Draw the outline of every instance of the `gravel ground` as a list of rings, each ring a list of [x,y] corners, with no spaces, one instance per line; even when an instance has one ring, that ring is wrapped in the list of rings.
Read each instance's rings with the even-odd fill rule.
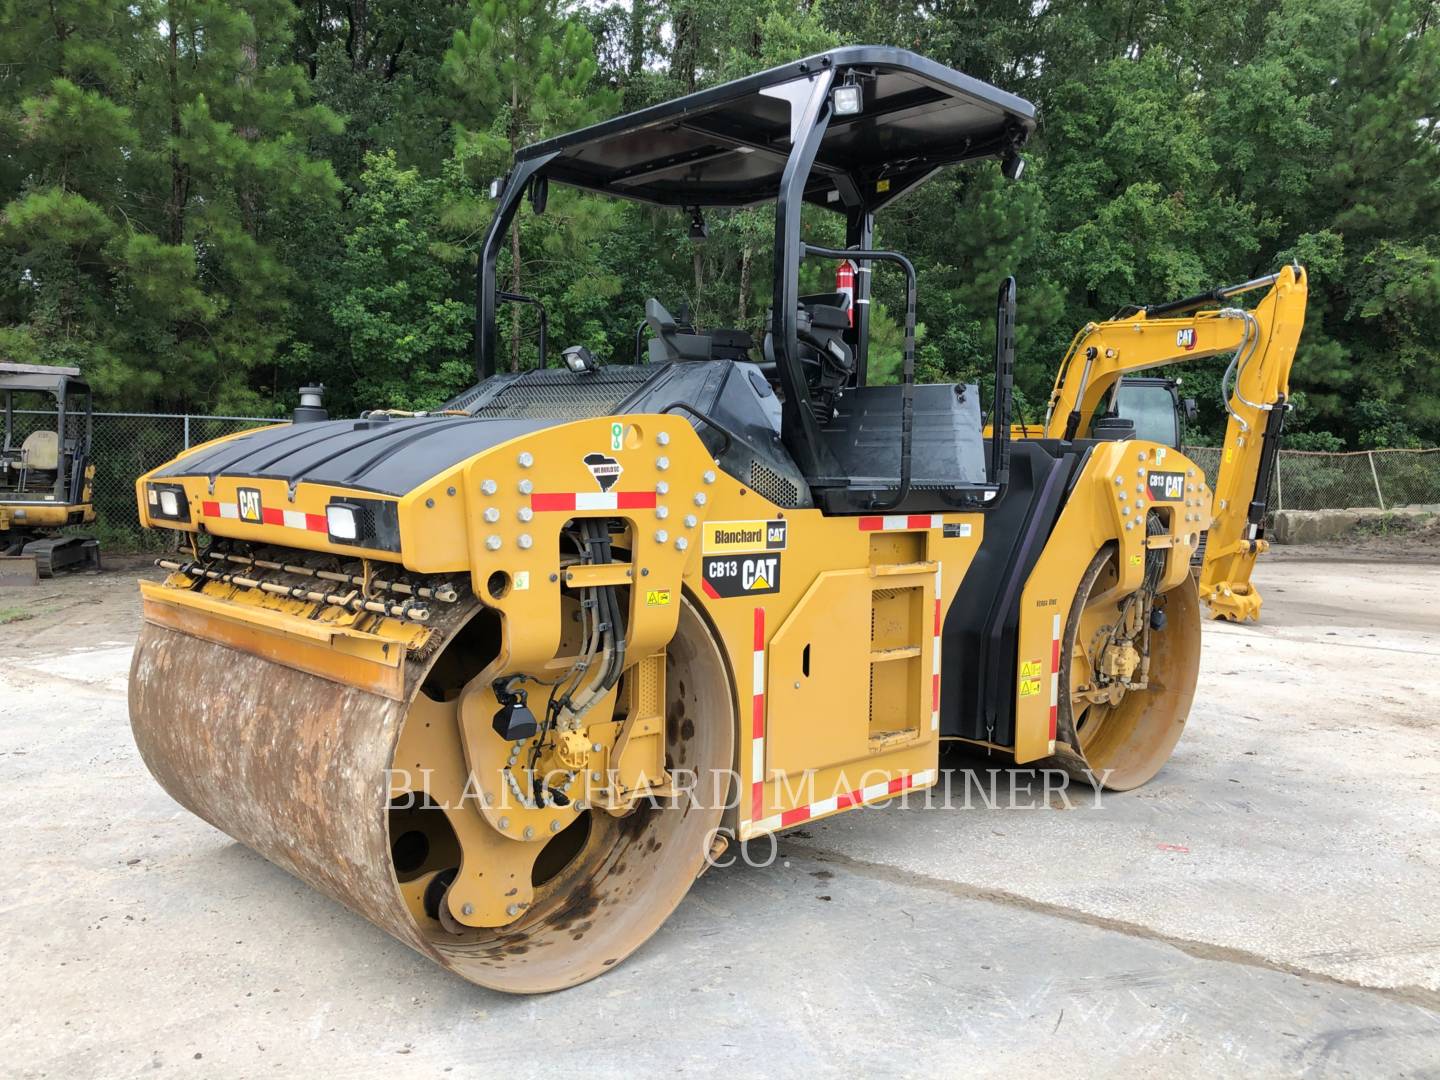
[[[1266,603],[1262,626],[1207,625],[1202,681],[1188,729],[1171,763],[1147,788],[1123,796],[1043,793],[1031,775],[976,758],[946,758],[948,791],[820,822],[784,836],[772,865],[711,871],[649,945],[604,979],[559,995],[513,999],[464,984],[176,807],[149,778],[129,740],[124,685],[138,620],[134,581],[141,563],[0,594],[8,663],[0,673],[0,805],[9,828],[0,878],[6,978],[0,984],[0,1060],[13,1076],[552,1075],[576,1066],[592,1078],[648,1071],[726,1076],[999,1074],[1030,1066],[1072,1075],[1440,1075],[1440,847],[1440,565],[1426,544],[1380,540],[1276,552],[1257,575]]]

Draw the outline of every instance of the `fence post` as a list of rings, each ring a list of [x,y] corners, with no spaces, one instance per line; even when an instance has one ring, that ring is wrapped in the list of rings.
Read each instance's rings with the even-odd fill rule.
[[[1367,452],[1367,456],[1380,510],[1385,511],[1386,507],[1378,478],[1378,474],[1375,467],[1373,452]]]
[[[183,435],[184,449],[188,450],[190,447],[190,414],[184,414],[183,425],[184,431]]]

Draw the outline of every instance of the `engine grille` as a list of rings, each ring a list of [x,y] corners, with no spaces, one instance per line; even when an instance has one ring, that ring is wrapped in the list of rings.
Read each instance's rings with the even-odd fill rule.
[[[578,376],[567,369],[545,369],[526,372],[506,385],[491,399],[478,406],[472,403],[484,400],[494,384],[487,381],[456,397],[446,407],[466,410],[476,417],[528,419],[584,419],[616,413],[618,405],[657,374],[658,368],[636,367],[613,367]]]
[[[788,507],[797,506],[799,499],[799,491],[795,484],[758,460],[752,460],[750,471],[750,487],[758,494],[778,505]]]

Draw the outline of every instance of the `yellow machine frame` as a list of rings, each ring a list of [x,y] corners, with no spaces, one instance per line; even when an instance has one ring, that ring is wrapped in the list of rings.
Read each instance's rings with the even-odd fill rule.
[[[734,677],[742,798],[736,824],[746,838],[935,782],[939,739],[939,620],[969,568],[985,529],[983,513],[828,518],[816,510],[782,509],[719,470],[689,423],[672,415],[627,416],[620,459],[632,508],[546,511],[547,499],[595,488],[581,461],[587,451],[612,444],[610,419],[577,421],[538,432],[480,453],[398,500],[401,553],[350,549],[330,543],[323,531],[239,520],[232,511],[238,486],[258,487],[266,506],[283,506],[293,520],[323,518],[327,501],[346,490],[302,482],[290,498],[285,482],[218,477],[211,492],[203,478],[183,478],[192,521],[181,523],[151,517],[152,473],[136,481],[143,524],[315,551],[332,551],[427,574],[469,572],[474,594],[503,615],[504,643],[494,668],[544,678],[554,670],[561,647],[560,580],[595,571],[560,566],[557,531],[566,521],[588,516],[625,519],[633,541],[629,559],[603,573],[631,587],[629,613],[632,656],[660,651],[674,633],[681,594],[696,604],[716,629]],[[399,696],[405,652],[422,644],[427,631],[382,614],[352,614],[304,600],[212,580],[198,588],[179,571],[166,585],[143,585],[145,619],[389,696]],[[1138,587],[1145,550],[1166,549],[1165,590],[1185,577],[1211,498],[1199,469],[1175,450],[1129,440],[1097,445],[1056,528],[1079,551],[1117,545],[1125,590]],[[1019,653],[1041,664],[1042,694],[1017,684],[1015,760],[1044,758],[1056,750],[1051,680],[1059,616],[1074,594],[1084,563],[1051,544],[1025,585],[1019,634]],[[718,551],[760,555],[769,550],[782,564],[779,588],[751,599],[709,596],[702,574],[703,557]],[[1184,471],[1188,489],[1159,536],[1138,529],[1147,470]],[[873,611],[882,619],[875,638],[831,632],[836,623],[869,622]],[[767,523],[780,523],[784,540],[761,540],[730,539]],[[906,591],[913,608],[883,610],[875,595]],[[487,682],[474,708],[487,716],[498,706]],[[538,466],[548,491],[522,494],[522,486]],[[860,709],[876,672],[881,709]]]

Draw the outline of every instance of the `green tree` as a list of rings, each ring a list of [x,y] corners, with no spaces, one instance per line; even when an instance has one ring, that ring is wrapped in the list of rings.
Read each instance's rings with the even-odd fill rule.
[[[339,334],[335,354],[310,365],[311,377],[324,378],[335,390],[331,400],[338,408],[432,408],[465,384],[471,368],[466,357],[473,309],[454,296],[454,266],[464,255],[445,242],[441,216],[448,186],[443,178],[423,179],[417,169],[400,169],[393,153],[370,155],[347,213],[343,256],[326,296],[328,314]]]
[[[310,156],[304,142],[314,131],[335,128],[332,115],[307,105],[301,70],[285,61],[292,10],[284,0],[251,0],[243,5],[183,0],[118,7],[77,0],[60,0],[44,9],[15,3],[5,9],[4,61],[21,74],[0,84],[0,126],[16,136],[0,198],[0,242],[7,271],[0,293],[0,348],[9,356],[77,362],[110,404],[254,409],[274,400],[263,374],[290,331],[289,272],[277,253],[291,221],[332,199],[336,185],[329,165]]]
[[[909,254],[920,276],[920,359],[926,378],[976,378],[990,366],[994,286],[1008,272],[1020,280],[1019,382],[1027,400],[1042,401],[1063,348],[1077,328],[1126,304],[1152,302],[1267,272],[1293,258],[1310,268],[1311,305],[1294,372],[1294,430],[1312,445],[1406,445],[1440,440],[1440,371],[1432,338],[1440,312],[1440,9],[1435,0],[1243,0],[1221,7],[1163,0],[932,0],[914,5],[883,0],[641,0],[575,4],[562,0],[145,0],[122,6],[94,0],[0,1],[0,355],[80,364],[114,404],[269,409],[312,378],[329,379],[336,408],[433,403],[466,379],[464,321],[473,301],[473,255],[494,211],[480,192],[524,143],[844,43],[900,44],[1035,101],[1040,118],[1024,180],[1006,184],[989,161],[948,171],[879,217],[877,241]],[[683,215],[554,188],[545,215],[519,214],[500,267],[503,281],[546,302],[556,344],[582,342],[615,361],[629,356],[644,300],[652,295],[710,325],[761,330],[770,288],[770,209],[707,212],[710,240],[693,245]],[[871,369],[882,378],[898,359],[899,282],[883,272],[876,279]],[[1218,361],[1183,373],[1203,412],[1196,439],[1219,436]],[[518,307],[506,322],[511,365],[530,362],[534,316]],[[838,242],[840,218],[815,210],[804,218],[807,237]],[[824,288],[831,269],[815,262],[801,269],[806,288]]]
[[[496,173],[506,167],[519,148],[548,135],[590,122],[614,108],[614,95],[592,86],[598,69],[593,57],[594,41],[584,24],[562,0],[470,0],[471,20],[467,29],[456,30],[445,58],[445,68],[455,82],[462,109],[461,156],[471,167],[491,165]],[[511,229],[510,292],[523,293],[525,282],[521,224],[517,218]],[[518,306],[512,313],[510,369],[520,368],[520,313]]]

